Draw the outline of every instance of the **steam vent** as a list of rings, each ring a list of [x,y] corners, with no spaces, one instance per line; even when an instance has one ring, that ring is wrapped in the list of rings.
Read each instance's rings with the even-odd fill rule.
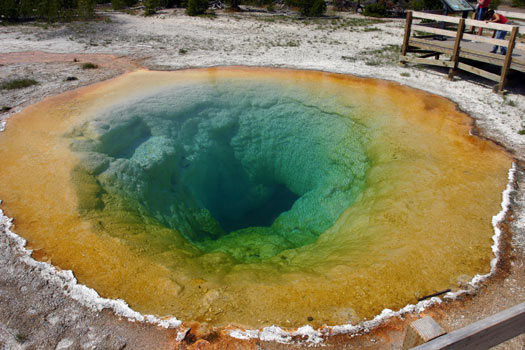
[[[73,271],[79,282],[96,290],[102,297],[123,299],[136,311],[221,326],[230,324],[252,328],[275,325],[286,327],[333,325],[355,323],[379,314],[384,308],[399,309],[425,295],[450,288],[490,270],[493,228],[490,220],[499,210],[512,160],[499,146],[469,134],[471,119],[445,99],[388,82],[320,72],[231,67],[164,72],[139,71],[102,83],[42,101],[13,117],[0,137],[0,194],[6,214],[15,219],[14,231],[26,239],[34,257]]]

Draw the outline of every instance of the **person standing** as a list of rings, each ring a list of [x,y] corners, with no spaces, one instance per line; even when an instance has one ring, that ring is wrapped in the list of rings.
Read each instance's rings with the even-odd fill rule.
[[[490,0],[477,0],[477,10],[476,19],[479,20],[484,20],[486,16],[490,4]],[[483,28],[479,26],[478,31],[478,35],[482,35]]]
[[[486,16],[487,23],[491,22],[492,23],[498,23],[505,24],[509,21],[508,20],[504,15],[495,13],[495,11],[494,10],[491,10],[487,11]],[[498,30],[495,33],[495,38],[503,40],[505,37],[508,31]],[[499,46],[502,55],[506,55],[507,51],[507,48],[503,46]],[[491,49],[491,53],[496,53],[498,49],[498,45],[494,45],[492,51]]]

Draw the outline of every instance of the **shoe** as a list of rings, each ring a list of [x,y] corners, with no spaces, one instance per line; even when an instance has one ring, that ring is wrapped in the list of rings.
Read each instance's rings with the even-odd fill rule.
[[[499,54],[503,55],[506,55],[506,52],[502,52]]]
[[[490,53],[495,53],[498,51],[496,50],[491,50]]]

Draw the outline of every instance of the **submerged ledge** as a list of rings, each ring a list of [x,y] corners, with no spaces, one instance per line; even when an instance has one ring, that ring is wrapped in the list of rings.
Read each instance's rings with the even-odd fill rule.
[[[71,271],[59,271],[49,264],[38,262],[30,257],[31,251],[24,249],[25,241],[10,230],[11,220],[2,215],[1,223],[5,228],[7,234],[16,241],[19,249],[24,252],[24,261],[28,264],[46,269],[46,273],[42,272],[46,278],[58,278],[61,284],[69,286],[66,294],[88,306],[97,310],[104,308],[112,308],[117,315],[125,316],[133,320],[156,323],[164,327],[180,327],[182,322],[174,318],[164,320],[151,316],[145,316],[132,310],[123,301],[100,298],[94,290],[77,283]],[[231,332],[232,336],[240,338],[252,338],[256,337],[262,340],[272,340],[280,342],[292,342],[292,336],[306,337],[309,342],[319,342],[324,335],[331,334],[359,332],[376,326],[383,320],[409,312],[419,311],[435,303],[440,302],[440,298],[434,298],[428,301],[421,302],[415,305],[409,305],[396,312],[387,309],[382,312],[371,321],[366,321],[354,326],[350,325],[323,327],[316,330],[307,325],[291,332],[279,327],[265,327],[262,331],[258,330],[245,331],[238,329]],[[514,179],[515,164],[509,171],[509,183],[503,194],[502,210],[493,218],[494,234],[494,242],[492,249],[496,257],[491,260],[491,270],[488,274],[475,276],[470,285],[475,286],[494,274],[496,269],[496,262],[500,259],[499,252],[499,243],[500,233],[499,224],[505,217],[510,204],[509,197]],[[460,291],[447,294],[443,299],[452,299],[466,291]],[[180,334],[186,334],[183,329]]]

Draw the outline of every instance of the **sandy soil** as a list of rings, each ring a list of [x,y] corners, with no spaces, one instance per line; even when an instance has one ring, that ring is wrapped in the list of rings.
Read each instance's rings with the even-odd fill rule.
[[[508,93],[503,96],[494,94],[486,81],[464,74],[454,81],[447,80],[443,71],[433,68],[398,67],[396,60],[402,40],[404,22],[400,20],[377,22],[357,15],[343,14],[340,20],[296,21],[285,15],[250,12],[231,14],[218,11],[214,17],[189,18],[180,10],[166,10],[150,18],[106,11],[98,22],[43,25],[35,24],[0,27],[0,80],[16,78],[33,78],[40,84],[20,90],[1,90],[0,107],[12,107],[9,111],[0,113],[0,129],[7,123],[9,116],[48,96],[113,77],[140,66],[148,68],[165,70],[220,65],[244,65],[301,68],[353,74],[391,80],[449,98],[475,119],[473,133],[492,139],[505,147],[516,157],[518,166],[516,187],[511,196],[512,210],[505,223],[508,233],[503,237],[505,258],[499,265],[497,274],[480,289],[455,301],[429,308],[421,313],[392,319],[370,333],[359,335],[339,335],[328,338],[321,347],[328,349],[399,349],[408,322],[425,314],[431,314],[448,332],[525,301],[525,135],[519,135],[518,131],[525,128],[525,103],[523,75],[515,74],[509,77]],[[97,311],[81,304],[64,293],[63,285],[55,281],[41,265],[30,264],[14,238],[6,234],[7,222],[0,222],[0,274],[0,349],[161,349],[174,348],[229,349],[263,349],[306,348],[309,344],[287,345],[259,340],[240,340],[229,337],[227,329],[211,330],[202,325],[184,325],[192,329],[183,337],[177,338],[177,330],[124,320],[107,310]],[[499,346],[502,349],[525,349],[525,334]],[[95,62],[100,68],[87,70],[81,69],[82,62]],[[65,80],[74,76],[78,80]]]

